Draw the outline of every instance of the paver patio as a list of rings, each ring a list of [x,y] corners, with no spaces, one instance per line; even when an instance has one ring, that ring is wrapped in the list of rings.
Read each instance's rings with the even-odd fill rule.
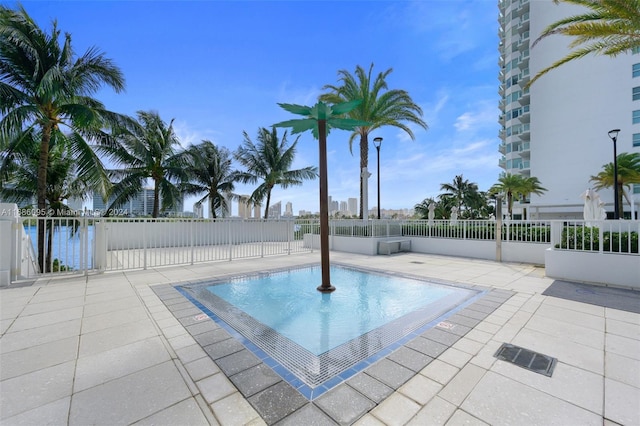
[[[619,424],[640,426],[640,314],[543,295],[554,280],[544,277],[543,267],[409,253],[390,256],[369,256],[332,252],[332,260],[348,265],[367,267],[491,288],[498,299],[447,320],[458,324],[457,334],[434,328],[311,402],[290,389],[282,379],[212,322],[200,323],[191,319],[201,312],[176,292],[170,284],[306,264],[320,260],[318,253],[219,262],[186,266],[37,280],[33,285],[0,290],[0,419],[2,425],[38,424],[71,425],[100,424],[178,425],[303,424],[415,425],[434,424],[557,425]],[[505,341],[559,359],[552,377],[547,377],[496,359],[494,353]],[[288,401],[273,408],[274,401]],[[636,294],[636,306],[640,306],[640,294]]]

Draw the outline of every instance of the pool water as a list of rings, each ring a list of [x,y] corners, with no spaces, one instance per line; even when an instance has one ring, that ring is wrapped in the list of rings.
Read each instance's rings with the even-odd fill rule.
[[[344,343],[416,310],[432,304],[460,290],[453,287],[437,286],[405,278],[367,273],[356,270],[336,267],[331,268],[331,282],[338,290],[334,292],[322,294],[315,289],[321,281],[321,271],[319,267],[281,272],[260,277],[252,277],[206,287],[208,291],[308,350],[315,355],[319,355]]]
[[[321,281],[321,268],[315,265],[287,270],[252,274],[234,278],[178,286],[179,291],[239,340],[258,357],[308,398],[312,399],[357,373],[379,359],[425,331],[474,300],[481,294],[480,290],[397,275],[340,266],[331,266],[331,284],[337,288],[335,292],[324,294],[316,290]]]

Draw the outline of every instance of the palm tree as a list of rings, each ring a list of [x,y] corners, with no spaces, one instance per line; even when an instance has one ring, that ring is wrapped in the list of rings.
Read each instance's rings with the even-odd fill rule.
[[[618,186],[618,206],[620,206],[621,217],[623,217],[623,195],[629,203],[632,203],[624,188],[626,187],[630,189],[632,184],[640,184],[640,153],[622,153],[617,156],[618,174],[617,182]],[[603,166],[603,170],[596,175],[591,177],[591,181],[595,183],[594,189],[599,190],[604,188],[613,187],[614,183],[614,167],[613,163],[608,163]]]
[[[53,217],[72,216],[71,210],[64,201],[73,198],[86,198],[92,191],[104,186],[99,180],[103,175],[96,171],[102,167],[98,164],[94,169],[80,170],[74,160],[73,152],[65,139],[58,137],[58,133],[54,132],[50,141],[47,168],[47,182],[45,194],[47,215]],[[8,150],[9,154],[4,157],[0,170],[3,177],[3,183],[0,189],[0,198],[5,198],[20,204],[30,203],[37,195],[37,179],[39,166],[38,159],[40,135],[32,131],[22,136],[18,149]],[[47,220],[39,224],[39,228],[46,229],[46,247],[45,254],[39,262],[40,271],[51,272],[52,264],[52,248],[54,224]],[[11,148],[16,148],[14,144],[10,144]]]
[[[204,140],[200,144],[191,146],[186,152],[188,182],[183,185],[182,189],[185,194],[193,195],[204,194],[196,203],[202,203],[208,199],[210,203],[210,209],[211,218],[224,217],[230,210],[229,200],[236,197],[234,193],[234,183],[237,179],[237,172],[232,171],[232,160],[230,151],[223,147],[218,147],[208,140]]]
[[[254,204],[260,205],[266,199],[264,218],[268,218],[269,209],[272,189],[276,186],[286,189],[291,186],[302,185],[303,181],[317,178],[317,168],[309,166],[301,169],[289,170],[295,156],[296,147],[299,137],[289,146],[286,131],[280,140],[274,126],[270,132],[267,128],[259,128],[257,137],[258,143],[254,144],[247,132],[243,132],[244,138],[243,144],[235,152],[234,157],[247,170],[236,173],[238,181],[252,184],[261,181],[260,185],[251,194],[249,201]]]
[[[349,146],[352,153],[353,142],[358,135],[360,139],[360,170],[368,166],[368,135],[374,130],[386,126],[393,126],[404,130],[411,138],[416,139],[413,130],[403,122],[413,123],[427,130],[427,125],[422,119],[422,110],[411,98],[405,90],[389,90],[385,79],[392,72],[392,68],[378,74],[372,82],[373,63],[367,72],[360,66],[356,67],[355,76],[344,70],[338,71],[341,86],[325,85],[322,90],[329,90],[329,92],[320,96],[320,101],[336,104],[358,100],[362,100],[360,104],[345,115],[349,118],[369,123],[355,128],[349,139]],[[363,202],[363,178],[359,170],[360,178],[360,218],[362,218],[364,209]]]
[[[40,136],[38,159],[37,188],[37,210],[40,216],[45,216],[47,206],[46,193],[50,141],[54,137],[63,138],[71,145],[79,175],[96,165],[96,156],[86,139],[94,139],[106,144],[111,140],[101,129],[124,120],[120,115],[107,111],[101,102],[92,97],[105,85],[119,92],[124,91],[124,78],[119,68],[94,47],[89,49],[80,57],[75,56],[71,43],[71,35],[66,33],[62,44],[56,21],[52,23],[51,33],[44,33],[20,5],[16,11],[0,5],[0,117],[0,150],[5,150],[9,141],[16,141],[17,146],[28,139],[27,134],[35,128]],[[38,254],[39,264],[43,262],[45,236],[44,230],[38,231]],[[61,127],[67,127],[67,132],[63,133]]]
[[[175,147],[180,144],[173,128],[173,119],[169,124],[165,123],[156,111],[137,111],[137,122],[125,127],[118,128],[113,135],[120,144],[99,148],[119,168],[110,171],[111,178],[116,182],[111,193],[113,200],[107,211],[123,206],[142,191],[148,179],[152,179],[154,196],[152,217],[157,218],[161,210],[165,210],[174,207],[181,197],[181,193],[178,184],[186,181],[186,155]]]
[[[600,54],[614,57],[621,53],[633,51],[632,49],[640,47],[640,0],[561,0],[567,3],[582,6],[587,9],[584,13],[562,19],[546,27],[532,46],[542,39],[555,34],[559,34],[576,37],[569,46],[573,48],[578,48],[538,73],[527,85],[530,85],[543,75],[552,70],[568,62],[590,54]],[[557,4],[559,0],[554,0]]]
[[[292,104],[278,104],[284,109],[292,113],[306,117],[304,118],[277,123],[273,127],[292,127],[292,134],[300,133],[311,130],[313,135],[319,142],[319,154],[320,180],[319,184],[320,202],[320,236],[321,258],[321,277],[323,283],[316,289],[323,293],[329,293],[335,291],[335,287],[331,285],[330,278],[329,248],[328,241],[329,226],[328,217],[328,176],[326,143],[327,135],[332,127],[347,130],[352,130],[358,126],[364,126],[370,124],[356,119],[341,118],[360,104],[362,100],[354,100],[349,102],[329,106],[320,101],[312,107]]]
[[[512,209],[514,197],[525,197],[531,194],[535,194],[540,195],[547,190],[542,186],[536,177],[524,177],[518,174],[512,174],[508,173],[503,175],[498,179],[498,183],[495,184],[490,188],[489,193],[494,194],[501,193],[506,196],[509,216],[512,217]]]
[[[442,183],[439,190],[448,191],[440,196],[448,196],[453,199],[461,214],[463,214],[465,210],[469,210],[474,199],[477,198],[478,188],[477,184],[463,178],[463,175],[456,175],[452,183]]]

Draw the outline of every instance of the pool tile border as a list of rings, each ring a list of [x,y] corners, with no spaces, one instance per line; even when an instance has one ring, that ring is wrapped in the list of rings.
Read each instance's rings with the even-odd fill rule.
[[[425,366],[454,344],[511,297],[516,292],[458,283],[401,273],[390,273],[381,269],[356,267],[355,269],[369,270],[390,275],[431,282],[476,290],[478,294],[438,319],[434,320],[371,357],[347,370],[317,388],[310,388],[252,343],[223,322],[214,321],[215,314],[194,299],[194,307],[186,309],[180,302],[190,298],[177,288],[187,283],[152,286],[155,293],[216,364],[226,357],[227,361],[244,350],[248,350],[258,358],[259,362],[227,376],[231,368],[220,369],[268,424],[287,423],[286,419],[305,405],[314,405],[338,423],[352,422],[364,414],[359,412],[353,419],[345,419],[344,415],[353,410],[340,411],[340,418],[336,418],[337,411],[328,412],[322,408],[322,401],[329,399],[334,400],[333,394],[346,385],[370,400],[374,407],[390,394],[418,373],[415,368],[404,364],[400,356],[389,356],[402,346],[428,356]],[[237,386],[234,376],[261,365],[267,367],[281,379],[267,383],[257,391]],[[287,402],[297,393],[308,401],[292,411],[291,404]],[[362,379],[370,383],[367,388],[380,388],[383,392],[376,395],[361,386]],[[290,268],[276,268],[245,275],[249,276],[284,270]],[[225,280],[239,275],[219,277],[214,281]],[[213,327],[194,326],[208,321]],[[209,282],[213,280],[199,280],[190,284]],[[213,340],[211,334],[218,334]],[[392,389],[388,394],[384,389]]]

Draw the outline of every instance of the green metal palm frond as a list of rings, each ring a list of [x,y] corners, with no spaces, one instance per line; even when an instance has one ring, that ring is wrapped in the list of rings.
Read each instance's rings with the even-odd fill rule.
[[[319,135],[318,130],[318,121],[322,120],[326,121],[327,135],[332,127],[344,130],[353,130],[357,127],[370,125],[370,123],[362,120],[343,118],[343,115],[347,114],[361,104],[362,100],[353,100],[333,105],[328,105],[321,101],[317,103],[312,107],[298,105],[278,103],[284,109],[291,112],[300,111],[295,114],[307,116],[307,118],[295,120],[290,120],[274,124],[274,127],[287,127],[292,128],[291,134],[301,133],[305,131],[311,130],[314,138],[318,139]]]
[[[532,49],[540,40],[557,34],[574,37],[569,47],[578,48],[538,73],[527,85],[527,88],[543,75],[556,68],[568,62],[590,54],[605,55],[613,57],[636,48],[640,47],[640,0],[561,0],[564,2],[580,6],[585,9],[585,13],[570,16],[553,23],[544,29],[541,34],[532,45]]]

